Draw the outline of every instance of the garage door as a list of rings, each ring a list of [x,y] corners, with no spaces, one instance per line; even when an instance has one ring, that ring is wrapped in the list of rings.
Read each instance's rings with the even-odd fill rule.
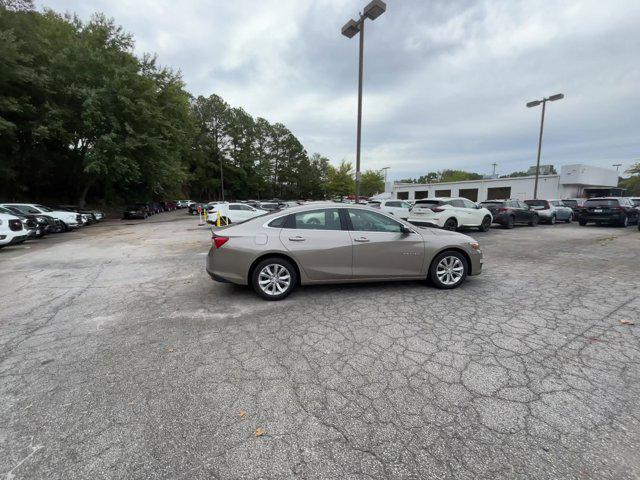
[[[451,197],[451,190],[436,190],[435,192],[435,196],[438,197]]]
[[[487,195],[487,200],[502,199],[507,199],[511,198],[511,187],[496,187],[492,188],[488,188]]]
[[[459,192],[459,196],[465,198],[474,202],[478,202],[478,189],[460,189]]]

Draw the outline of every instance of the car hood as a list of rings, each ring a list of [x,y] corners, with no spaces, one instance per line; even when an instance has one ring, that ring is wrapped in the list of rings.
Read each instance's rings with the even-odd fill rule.
[[[429,227],[417,227],[422,234],[426,237],[429,235],[444,236],[451,237],[453,241],[470,242],[477,242],[474,238],[464,234],[456,232]]]

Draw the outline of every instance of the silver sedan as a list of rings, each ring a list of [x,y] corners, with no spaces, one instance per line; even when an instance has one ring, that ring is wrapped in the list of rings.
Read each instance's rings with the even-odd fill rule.
[[[479,245],[473,238],[459,233],[413,226],[387,214],[364,206],[329,204],[311,204],[273,212],[244,222],[227,226],[214,231],[206,268],[209,274],[214,280],[252,286],[258,295],[268,300],[279,300],[286,297],[297,285],[399,280],[428,280],[438,288],[450,289],[460,286],[467,276],[480,274],[482,267],[482,253]]]

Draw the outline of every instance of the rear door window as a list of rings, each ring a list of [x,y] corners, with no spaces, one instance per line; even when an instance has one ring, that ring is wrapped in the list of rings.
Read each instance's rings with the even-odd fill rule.
[[[342,230],[339,211],[338,209],[322,209],[296,213],[292,215],[293,219],[293,225],[291,228],[299,229],[320,230]]]

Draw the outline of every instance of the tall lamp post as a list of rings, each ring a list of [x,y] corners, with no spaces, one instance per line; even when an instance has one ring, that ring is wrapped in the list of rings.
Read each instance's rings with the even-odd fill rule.
[[[541,149],[543,133],[545,112],[546,106],[546,102],[559,100],[564,98],[564,94],[560,93],[548,97],[544,97],[540,100],[535,100],[527,103],[526,106],[529,108],[537,106],[542,104],[542,109],[538,148],[537,155],[536,173],[535,177],[534,194],[534,199],[537,199],[538,184],[539,178],[540,163]]]
[[[356,195],[355,202],[359,203],[360,183],[360,167],[361,145],[362,102],[363,68],[364,32],[365,19],[374,20],[386,11],[386,5],[384,1],[380,0],[372,0],[363,10],[360,14],[359,20],[350,20],[343,26],[341,31],[344,36],[351,38],[360,32],[359,43],[359,68],[358,91],[357,141],[355,191]]]
[[[385,185],[386,187],[387,177],[387,172],[390,167],[386,166],[388,167],[384,167],[380,170],[384,171],[384,179]]]

